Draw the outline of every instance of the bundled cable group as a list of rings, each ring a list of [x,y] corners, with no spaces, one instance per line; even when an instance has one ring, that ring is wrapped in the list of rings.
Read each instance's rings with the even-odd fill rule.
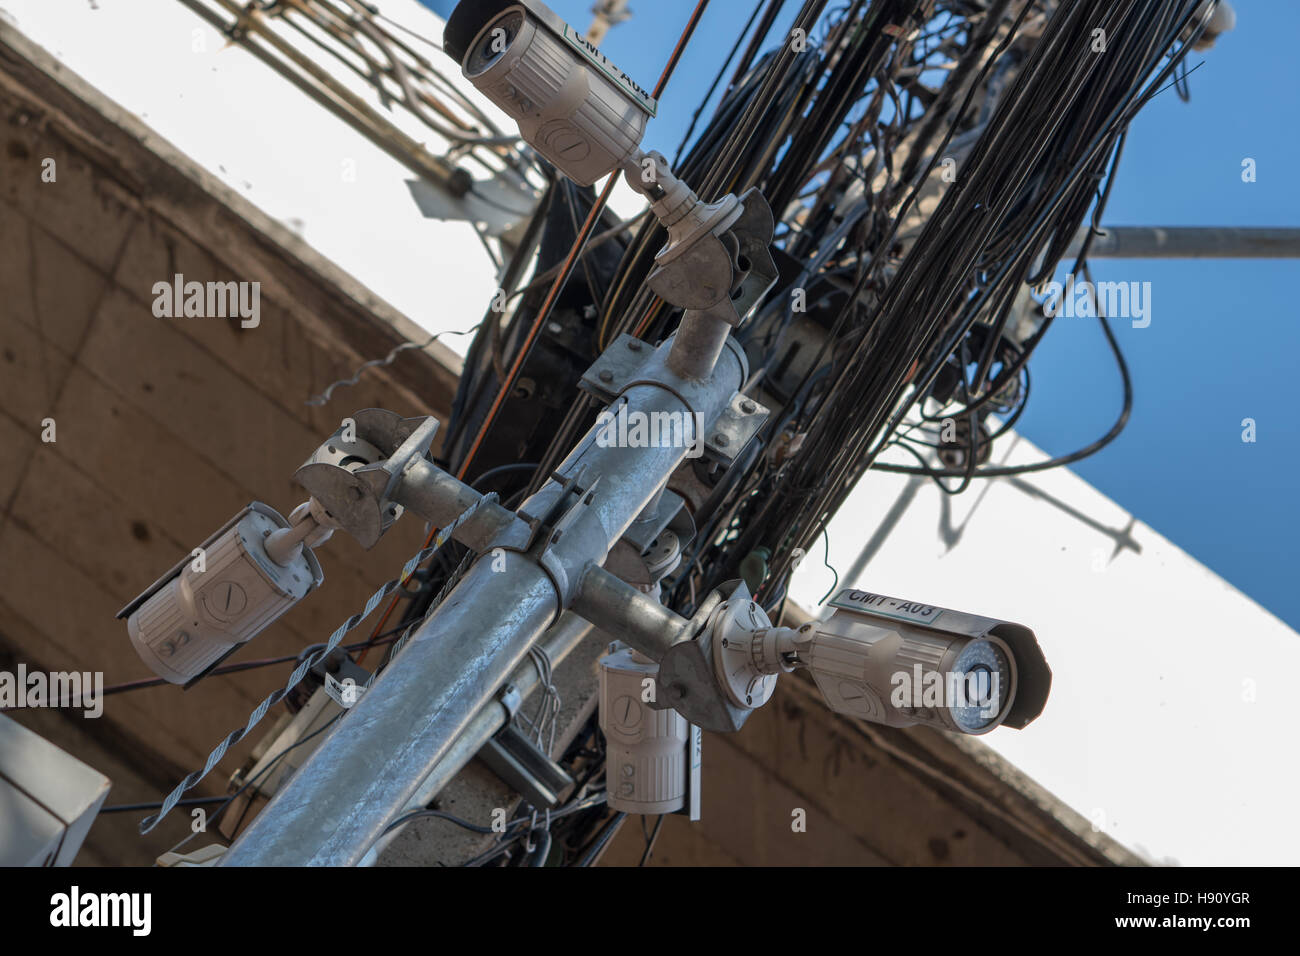
[[[1086,220],[1098,223],[1125,130],[1140,107],[1175,77],[1208,9],[1197,0],[1145,0],[1003,3],[850,4],[827,24],[817,52],[782,59],[784,47],[741,77],[719,109],[722,143],[711,124],[685,168],[721,190],[760,185],[790,229],[778,241],[795,273],[744,325],[738,334],[767,379],[759,384],[780,408],[764,433],[765,445],[698,515],[702,533],[672,596],[678,607],[730,577],[757,549],[774,556],[760,596],[769,607],[780,603],[795,559],[811,547],[854,485],[887,446],[901,445],[922,463],[884,468],[961,480],[1011,471],[979,468],[992,438],[1013,425],[1028,397],[1027,361],[1052,322],[1039,311],[1031,333],[1018,321],[1029,290],[1050,278]],[[733,100],[765,87],[783,92],[766,105],[762,146],[740,160],[732,153],[748,132],[732,124]],[[625,305],[606,299],[606,310],[653,339],[665,329],[665,311],[642,295]],[[793,346],[817,351],[793,385],[781,372]],[[1100,317],[1125,379],[1125,409],[1116,427],[1097,447],[1114,437],[1126,418],[1132,390],[1114,336]],[[791,303],[801,296],[822,327],[817,336]],[[936,468],[911,444],[937,446],[947,467]],[[622,269],[645,268],[634,242]],[[984,424],[990,412],[1006,417],[993,435]],[[1087,240],[1077,254],[1075,272],[1086,270]],[[944,441],[926,441],[942,423],[950,426]]]

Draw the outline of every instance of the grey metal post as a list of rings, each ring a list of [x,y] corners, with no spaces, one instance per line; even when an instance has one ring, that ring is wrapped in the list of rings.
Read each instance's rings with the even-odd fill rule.
[[[497,694],[481,709],[420,786],[402,813],[426,807],[450,781],[511,718],[511,713]],[[558,667],[571,652],[594,631],[592,624],[567,611],[544,635],[539,643],[552,665]],[[524,660],[507,681],[525,701],[541,682],[538,670],[530,660]],[[385,833],[362,858],[358,865],[371,865],[405,826],[401,826]]]
[[[560,609],[556,588],[542,569],[518,553],[504,552],[505,571],[494,573],[492,556],[477,562],[389,666],[223,856],[221,866],[355,865],[401,811],[481,708],[523,659],[533,641],[552,623]]]
[[[1186,258],[1234,258],[1257,259],[1300,257],[1300,228],[1242,227],[1144,227],[1107,225],[1094,237],[1090,252],[1090,258]],[[1079,232],[1075,244],[1081,243],[1088,229],[1085,225]]]
[[[670,646],[686,637],[691,622],[667,608],[657,600],[633,587],[600,566],[592,566],[586,571],[571,608],[597,627],[632,647],[657,663]]]

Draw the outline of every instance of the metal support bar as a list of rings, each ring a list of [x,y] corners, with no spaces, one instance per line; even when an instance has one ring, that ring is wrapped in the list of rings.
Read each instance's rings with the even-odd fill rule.
[[[561,610],[554,585],[542,569],[515,552],[504,553],[504,571],[493,572],[494,556],[479,559],[458,586],[421,626],[406,647],[223,856],[222,866],[356,865],[408,802],[483,706],[526,655],[529,647]]]
[[[438,527],[448,526],[461,514],[478,502],[482,495],[422,457],[411,460],[403,472],[399,483],[393,493],[393,500],[414,514]],[[517,544],[526,538],[527,528],[514,513],[495,503],[488,503],[480,508],[455,531],[454,539],[478,553],[498,544]]]
[[[573,785],[574,779],[511,724],[507,724],[497,734],[485,741],[479,756],[494,773],[535,808],[552,808],[558,805],[565,789]]]
[[[687,637],[691,621],[664,607],[661,603],[602,568],[593,566],[584,575],[572,607],[574,611],[611,636],[622,641],[657,663],[673,644]]]
[[[514,710],[496,695],[481,708],[463,734],[456,740],[420,786],[403,812],[427,807],[451,780],[478,754],[485,742],[509,722]],[[592,624],[574,614],[566,612],[544,635],[539,644],[556,669],[574,649],[593,632]],[[541,683],[536,664],[526,659],[511,675],[507,685],[520,700],[525,700]],[[386,833],[365,856],[360,865],[373,865],[387,846],[404,828],[400,827]]]
[[[680,323],[669,358],[670,367],[683,378],[696,379],[707,377],[721,355],[732,329],[728,323],[712,314],[687,310]]]
[[[1094,237],[1089,258],[1144,258],[1159,259],[1238,258],[1251,259],[1300,258],[1300,228],[1182,227],[1160,227],[1104,226],[1100,234]],[[1086,225],[1079,232],[1076,243],[1082,243],[1089,229]]]

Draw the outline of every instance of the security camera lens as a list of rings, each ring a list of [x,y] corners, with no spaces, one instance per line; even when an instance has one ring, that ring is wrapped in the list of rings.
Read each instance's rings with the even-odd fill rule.
[[[466,64],[466,72],[471,77],[478,76],[492,67],[510,48],[525,23],[525,16],[521,10],[515,9],[503,14],[483,31]]]
[[[950,712],[955,722],[966,732],[976,732],[992,725],[1002,712],[1012,688],[1012,669],[1006,654],[996,645],[984,640],[972,641],[962,650],[951,670],[955,698],[950,702]]]

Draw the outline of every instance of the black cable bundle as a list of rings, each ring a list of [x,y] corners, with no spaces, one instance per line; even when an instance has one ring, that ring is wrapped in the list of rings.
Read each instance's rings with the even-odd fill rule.
[[[787,246],[802,252],[817,247],[814,270],[852,271],[821,356],[768,431],[768,441],[783,430],[800,435],[801,448],[778,467],[766,456],[727,496],[716,515],[701,515],[708,523],[672,598],[682,607],[687,579],[698,594],[735,575],[740,560],[761,545],[776,555],[761,596],[770,605],[780,598],[798,549],[809,550],[857,480],[896,435],[909,410],[925,399],[944,366],[960,369],[957,412],[970,442],[957,469],[889,468],[963,479],[1006,471],[976,469],[986,444],[978,418],[993,407],[1018,415],[1029,390],[1025,365],[1051,320],[1023,345],[1010,344],[1004,334],[1017,292],[1050,276],[1092,208],[1095,225],[1105,200],[1097,188],[1116,159],[1123,132],[1136,112],[1175,71],[1195,36],[1186,32],[1197,12],[1198,0],[1082,0],[1053,7],[961,169],[900,259],[897,253],[898,235],[966,113],[971,100],[1039,4],[1025,3],[1012,23],[968,22],[963,35],[1001,41],[993,52],[971,44],[948,78],[966,89],[940,90],[939,100],[963,103],[947,121],[947,133],[923,163],[910,154],[900,176],[873,176],[857,210],[840,209],[840,230],[828,245],[824,228]],[[933,113],[920,122],[896,106],[882,133],[900,143],[919,126],[914,145],[925,145],[934,125]],[[876,96],[895,97],[899,73],[877,76]],[[1127,407],[1109,441],[1125,421],[1131,388],[1120,357]],[[1086,270],[1086,242],[1075,271]],[[1118,357],[1118,348],[1103,317],[1103,328]],[[858,239],[850,257],[840,243]],[[976,325],[984,330],[972,350]]]

